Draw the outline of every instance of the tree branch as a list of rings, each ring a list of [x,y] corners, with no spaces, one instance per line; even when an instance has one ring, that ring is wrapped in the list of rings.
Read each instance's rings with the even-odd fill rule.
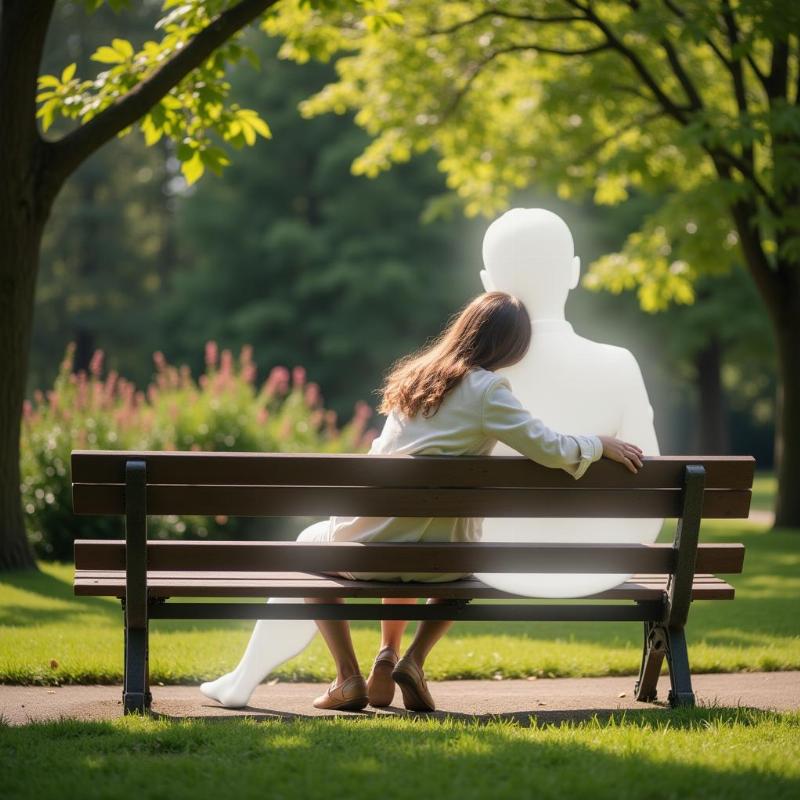
[[[469,91],[473,83],[483,69],[497,57],[511,53],[529,50],[546,54],[565,56],[574,56],[592,54],[609,48],[608,44],[604,43],[594,47],[578,50],[564,50],[539,46],[534,44],[517,44],[495,49],[473,64],[467,71],[466,81],[457,91],[452,100],[442,114],[442,122],[450,117],[454,112],[464,97]]]
[[[710,34],[703,36],[705,41],[716,55],[721,62],[726,68],[730,69],[730,62],[720,47],[714,41]],[[687,13],[673,0],[663,0],[665,6],[671,11],[680,19],[685,22],[688,18]]]
[[[787,41],[775,41],[773,45],[770,74],[767,77],[766,82],[767,92],[770,100],[777,99],[786,99],[788,94],[789,60],[789,46]]]
[[[609,135],[593,143],[575,158],[576,163],[583,161],[593,156],[607,144],[627,132],[635,128],[639,128],[646,124],[659,118],[665,116],[665,112],[662,108],[657,108],[652,111],[635,117],[625,124],[621,126]]]
[[[238,4],[226,10],[195,36],[193,40],[144,81],[88,122],[55,142],[46,143],[50,181],[58,185],[96,150],[142,116],[194,69],[201,65],[219,46],[277,2],[277,0],[242,0]]]
[[[673,73],[681,85],[686,95],[689,102],[689,110],[694,111],[702,110],[704,105],[698,91],[681,62],[677,50],[665,34],[658,40],[664,51]],[[628,4],[634,12],[638,12],[641,8],[639,0],[628,0]]]
[[[576,0],[565,0],[572,6],[586,13],[589,18],[605,35],[612,47],[626,57],[667,113],[682,125],[686,125],[689,119],[684,112],[692,110],[676,105],[662,89],[639,57],[619,39],[604,21],[600,19],[589,4],[583,6]],[[780,211],[777,206],[774,199],[756,176],[754,166],[745,162],[733,153],[723,148],[711,146],[701,142],[701,146],[718,165],[721,161],[725,169],[735,168],[751,183],[773,213],[780,215]]]
[[[604,35],[608,44],[626,58],[664,110],[678,122],[685,125],[688,119],[685,112],[689,110],[675,103],[659,85],[657,81],[637,54],[623,43],[603,20],[598,17],[590,4],[584,6],[576,0],[565,0],[569,5],[585,13],[587,17]]]
[[[594,46],[582,49],[569,50],[538,45],[533,43],[521,43],[499,48],[493,52],[493,56],[501,55],[514,52],[527,51],[532,51],[543,54],[551,55],[566,56],[566,57],[591,55],[606,50],[613,49],[607,41]]]
[[[538,24],[565,23],[579,21],[586,21],[586,17],[581,15],[569,15],[541,16],[530,14],[522,14],[495,9],[491,9],[482,12],[471,18],[454,24],[445,28],[425,31],[421,36],[428,36],[445,35],[457,32],[463,28],[474,24],[484,19],[494,17],[518,21],[533,22]]]

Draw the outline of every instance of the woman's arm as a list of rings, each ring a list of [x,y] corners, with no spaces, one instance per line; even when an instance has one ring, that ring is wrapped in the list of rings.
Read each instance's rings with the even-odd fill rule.
[[[585,473],[590,464],[605,455],[626,464],[631,471],[636,472],[635,464],[641,465],[639,449],[611,437],[602,437],[594,435],[574,435],[562,434],[546,426],[541,420],[534,417],[524,408],[510,389],[506,380],[494,383],[487,391],[484,397],[482,412],[482,428],[487,435],[501,441],[532,460],[551,468],[562,468],[577,480]],[[627,457],[629,464],[622,460]]]

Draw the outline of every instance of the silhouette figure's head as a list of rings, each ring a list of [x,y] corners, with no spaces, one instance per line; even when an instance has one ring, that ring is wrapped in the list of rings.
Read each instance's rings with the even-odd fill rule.
[[[580,272],[580,259],[574,255],[574,244],[569,228],[559,216],[545,209],[513,208],[491,223],[483,239],[483,258],[485,269],[480,274],[486,291],[504,291],[516,296],[526,304],[532,319],[563,318],[566,299],[569,291],[577,285]]]

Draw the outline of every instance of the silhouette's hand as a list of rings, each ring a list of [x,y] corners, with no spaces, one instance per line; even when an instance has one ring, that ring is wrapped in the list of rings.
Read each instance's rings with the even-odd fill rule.
[[[628,469],[634,473],[638,472],[638,467],[644,466],[641,457],[643,451],[638,446],[631,444],[610,436],[599,436],[603,444],[603,456],[624,464]]]

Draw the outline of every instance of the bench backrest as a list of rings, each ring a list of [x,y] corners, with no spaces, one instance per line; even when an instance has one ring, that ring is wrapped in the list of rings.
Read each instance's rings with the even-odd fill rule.
[[[147,515],[184,514],[246,516],[325,516],[330,515],[480,517],[561,517],[678,518],[684,513],[687,466],[696,465],[703,471],[701,518],[747,518],[749,510],[755,461],[751,456],[660,456],[643,458],[643,466],[636,475],[618,463],[603,459],[593,464],[578,481],[564,471],[545,467],[524,457],[468,456],[382,456],[366,455],[100,451],[72,451],[73,510],[79,514],[126,514],[126,482],[131,463],[143,474]]]

